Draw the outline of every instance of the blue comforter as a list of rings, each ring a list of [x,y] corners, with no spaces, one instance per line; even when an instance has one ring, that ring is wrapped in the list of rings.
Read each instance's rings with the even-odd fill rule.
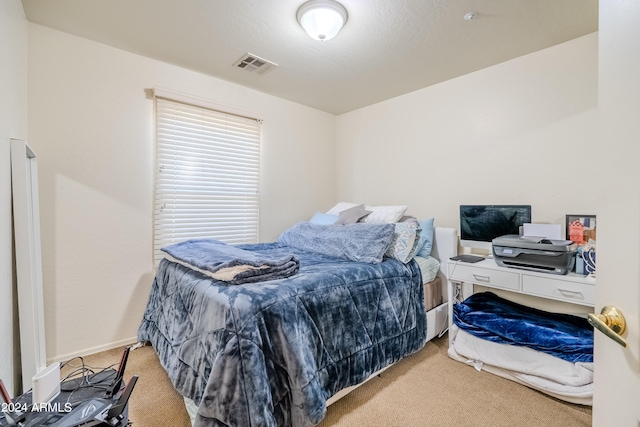
[[[373,373],[422,348],[426,340],[426,318],[420,272],[415,262],[404,264],[391,258],[378,264],[351,261],[274,243],[241,246],[245,250],[259,252],[272,258],[291,253],[300,261],[299,274],[288,278],[252,284],[229,286],[179,264],[164,260],[160,263],[138,334],[139,340],[151,342],[176,389],[199,405],[195,426],[310,426],[319,423],[325,416],[327,399],[343,388],[362,382]]]
[[[491,292],[482,292],[471,295],[463,302],[453,305],[453,321],[460,328],[478,337],[494,342],[528,347],[554,356],[570,362],[593,362],[593,328],[585,318],[567,314],[549,312],[522,305],[502,298]]]

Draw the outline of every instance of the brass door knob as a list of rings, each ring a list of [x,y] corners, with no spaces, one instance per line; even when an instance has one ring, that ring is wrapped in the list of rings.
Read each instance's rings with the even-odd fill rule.
[[[626,330],[626,321],[621,311],[617,307],[611,306],[604,306],[601,311],[601,314],[596,315],[591,313],[588,314],[588,320],[591,325],[619,344],[624,347],[628,346],[626,340],[621,336]]]

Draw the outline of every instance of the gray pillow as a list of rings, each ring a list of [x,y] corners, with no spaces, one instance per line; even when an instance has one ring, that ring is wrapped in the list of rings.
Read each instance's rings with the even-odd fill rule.
[[[334,224],[352,224],[356,223],[360,220],[373,212],[365,209],[363,205],[359,205],[344,210],[340,212],[338,218]]]

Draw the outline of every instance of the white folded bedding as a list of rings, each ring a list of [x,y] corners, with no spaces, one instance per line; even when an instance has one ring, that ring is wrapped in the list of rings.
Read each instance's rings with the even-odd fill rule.
[[[454,344],[449,347],[448,353],[451,358],[472,365],[478,370],[483,370],[525,385],[565,401],[586,405],[591,405],[593,396],[593,363],[578,362],[574,363],[525,347],[496,343],[476,337],[460,329],[456,325],[452,325],[450,332]]]

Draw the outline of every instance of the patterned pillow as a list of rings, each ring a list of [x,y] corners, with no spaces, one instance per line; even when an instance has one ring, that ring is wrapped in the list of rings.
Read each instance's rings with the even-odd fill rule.
[[[402,222],[394,224],[395,226],[394,238],[389,248],[385,254],[385,256],[396,259],[404,263],[409,262],[415,255],[420,234],[420,225],[416,222]]]

